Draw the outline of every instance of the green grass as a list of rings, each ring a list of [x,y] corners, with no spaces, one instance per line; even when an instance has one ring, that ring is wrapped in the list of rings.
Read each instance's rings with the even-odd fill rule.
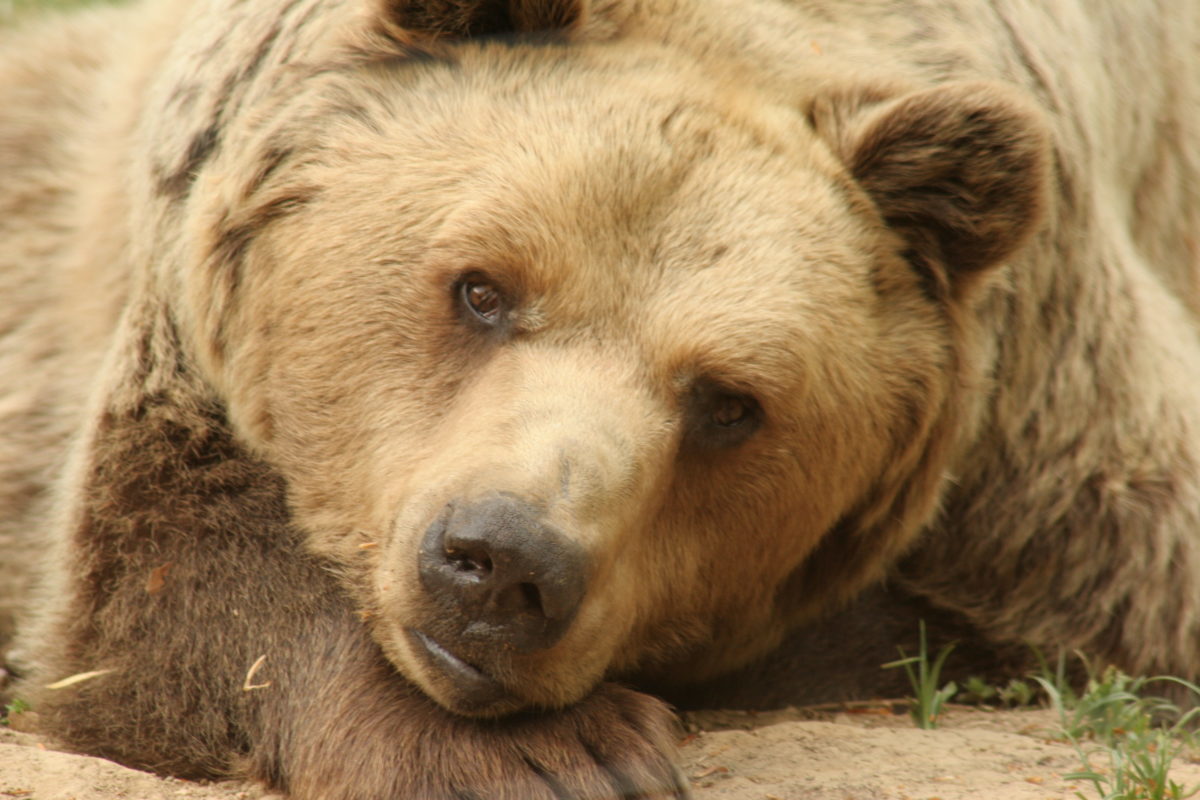
[[[25,701],[18,698],[13,700],[5,705],[3,709],[3,714],[0,718],[0,724],[7,726],[8,722],[10,716],[18,715],[30,710],[30,706]]]
[[[903,649],[899,647],[901,659],[883,665],[883,668],[903,668],[913,688],[914,698],[910,706],[910,713],[916,725],[923,729],[936,729],[938,719],[945,704],[958,690],[953,681],[939,687],[941,670],[947,657],[954,648],[953,644],[943,647],[930,663],[927,645],[925,624],[922,619],[920,623],[918,655],[907,657]]]
[[[1033,705],[1041,693],[1040,687],[1024,680],[1012,679],[1004,686],[994,686],[978,676],[971,676],[964,681],[955,700],[960,703],[988,708],[992,707],[1021,708]]]
[[[1035,649],[1040,673],[1029,676],[1033,684],[1015,679],[1004,687],[995,687],[976,677],[965,681],[962,699],[982,704],[1027,705],[1037,698],[1039,687],[1050,707],[1058,713],[1058,730],[1052,735],[1072,745],[1081,762],[1081,768],[1062,777],[1090,784],[1094,794],[1074,793],[1081,800],[1183,800],[1200,794],[1200,785],[1190,787],[1170,779],[1171,766],[1186,751],[1200,747],[1200,687],[1174,677],[1132,677],[1110,667],[1098,673],[1083,659],[1089,677],[1081,693],[1072,688],[1064,654],[1060,654],[1053,668]],[[925,625],[921,622],[918,654],[883,665],[887,668],[904,667],[914,691],[910,714],[919,728],[934,728],[945,704],[957,689],[953,681],[939,687],[941,670],[954,645],[943,647],[932,661],[927,647]],[[1194,695],[1198,705],[1185,713],[1168,700],[1152,694],[1157,684],[1183,687]]]
[[[1073,746],[1082,763],[1082,769],[1063,777],[1090,783],[1098,800],[1182,800],[1200,794],[1200,786],[1187,787],[1170,779],[1169,771],[1176,758],[1195,743],[1195,721],[1200,713],[1200,706],[1184,713],[1168,700],[1149,694],[1155,683],[1173,683],[1183,686],[1200,698],[1200,688],[1180,679],[1168,677],[1131,677],[1112,667],[1098,674],[1091,674],[1083,692],[1076,697],[1065,686],[1041,677],[1036,678],[1047,694],[1059,718],[1059,734]],[[1086,794],[1075,792],[1081,800],[1091,800]]]

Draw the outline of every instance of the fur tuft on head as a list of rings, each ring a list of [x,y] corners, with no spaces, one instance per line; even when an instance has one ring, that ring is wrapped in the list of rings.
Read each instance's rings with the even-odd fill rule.
[[[468,39],[478,37],[513,35],[571,31],[583,23],[587,10],[587,0],[376,0],[379,13],[389,31],[403,40],[414,38],[428,42]]]

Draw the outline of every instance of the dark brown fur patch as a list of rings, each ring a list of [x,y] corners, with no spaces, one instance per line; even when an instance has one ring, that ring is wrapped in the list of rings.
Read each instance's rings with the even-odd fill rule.
[[[200,169],[219,146],[221,126],[218,122],[214,122],[192,137],[182,162],[171,171],[160,168],[157,186],[159,193],[172,199],[177,200],[186,196]]]
[[[579,0],[390,0],[386,5],[388,14],[401,29],[438,38],[466,38],[564,30],[578,23],[584,15],[584,3]]]
[[[176,202],[188,195],[198,173],[218,150],[223,132],[240,107],[240,102],[234,98],[245,93],[271,55],[277,48],[285,28],[283,20],[301,0],[292,0],[280,10],[281,20],[272,25],[247,60],[226,76],[209,112],[209,122],[192,137],[181,162],[173,168],[159,165],[157,185],[159,193]],[[195,103],[196,88],[190,85],[186,90],[173,92],[168,100],[168,107],[174,107],[175,114],[188,111]],[[212,46],[211,58],[220,58],[226,42],[222,36]]]
[[[220,281],[220,291],[225,301],[214,331],[212,344],[218,356],[224,352],[226,331],[230,318],[236,307],[239,290],[242,282],[246,251],[256,237],[260,235],[273,223],[300,210],[315,199],[318,190],[314,186],[304,189],[297,189],[275,197],[257,207],[236,222],[228,224],[221,229],[216,239],[211,258],[215,277]],[[279,153],[278,158],[283,159],[287,154]]]

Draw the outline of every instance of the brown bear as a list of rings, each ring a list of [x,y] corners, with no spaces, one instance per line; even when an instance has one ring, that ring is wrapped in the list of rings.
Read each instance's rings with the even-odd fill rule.
[[[1200,222],[1200,6],[1147,4],[746,0],[151,0],[24,24],[0,40],[0,528],[9,599],[23,615],[8,661],[46,733],[66,747],[181,777],[245,775],[306,799],[683,797],[687,788],[671,764],[672,717],[663,703],[627,684],[686,694],[786,646],[794,697],[823,692],[831,680],[803,668],[812,633],[853,618],[888,635],[894,599],[968,627],[985,646],[1071,646],[1130,670],[1200,675],[1200,303],[1195,232]]]

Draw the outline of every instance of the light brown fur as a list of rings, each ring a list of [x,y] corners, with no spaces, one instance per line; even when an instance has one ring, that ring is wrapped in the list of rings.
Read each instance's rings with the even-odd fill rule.
[[[715,678],[771,652],[789,635],[884,581],[936,613],[956,614],[986,643],[1076,647],[1127,669],[1200,676],[1200,346],[1195,332],[1198,145],[1184,134],[1200,117],[1200,11],[993,3],[555,2],[350,2],[278,0],[212,4],[164,1],[37,23],[0,41],[0,289],[10,301],[0,320],[0,539],[19,594],[28,595],[30,552],[45,552],[41,583],[11,658],[50,733],[70,747],[181,775],[249,774],[303,798],[666,795],[683,792],[669,762],[670,716],[656,700],[604,682],[619,678],[678,688]],[[564,632],[547,647],[504,647],[470,633],[418,574],[421,542],[447,508],[517,497],[583,555],[587,590]],[[504,689],[504,700],[477,710],[455,678],[415,651],[414,628],[444,643]],[[471,279],[498,286],[505,312],[495,327],[474,320],[455,292]],[[718,427],[711,412],[730,396],[752,398],[743,427]],[[38,688],[67,674],[102,669],[109,672],[64,691]]]

